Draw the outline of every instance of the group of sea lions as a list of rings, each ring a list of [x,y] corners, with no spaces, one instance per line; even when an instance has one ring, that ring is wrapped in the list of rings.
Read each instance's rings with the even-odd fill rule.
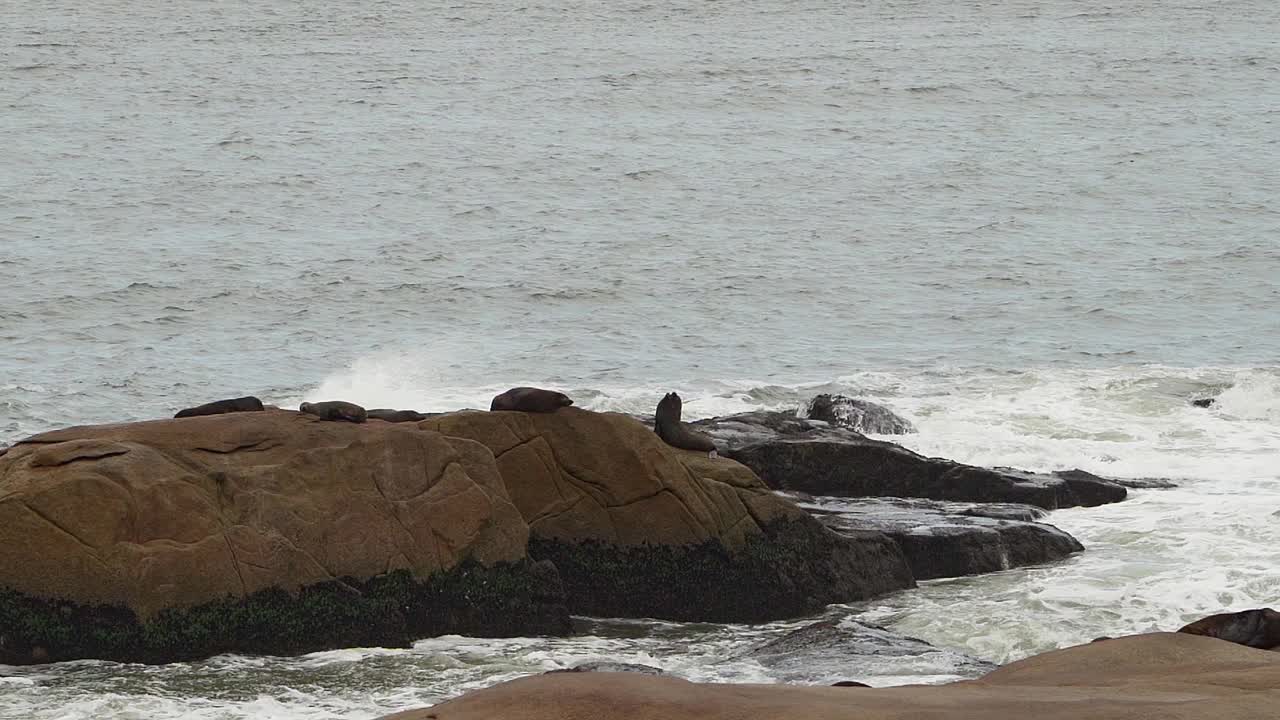
[[[655,433],[667,444],[677,448],[705,452],[715,457],[716,449],[711,437],[693,430],[681,421],[682,401],[677,393],[672,392],[665,395],[657,406],[655,417]],[[411,410],[379,409],[368,410],[353,403],[342,401],[304,402],[299,407],[299,412],[316,416],[321,420],[361,423],[371,419],[394,423],[415,422],[425,419],[427,415]],[[531,387],[515,387],[494,397],[490,406],[491,412],[506,411],[541,413],[551,413],[561,408],[573,405],[572,399],[560,392]],[[183,418],[242,412],[253,412],[268,409],[258,397],[248,396],[216,401],[178,411],[174,417]]]

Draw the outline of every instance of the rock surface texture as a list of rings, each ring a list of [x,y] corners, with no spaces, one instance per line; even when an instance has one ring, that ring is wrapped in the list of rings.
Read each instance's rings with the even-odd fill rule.
[[[714,438],[728,456],[750,467],[772,488],[813,494],[862,497],[909,497],[970,502],[999,502],[1028,504],[1047,509],[1098,505],[1123,500],[1128,492],[1123,486],[1078,470],[1061,476],[1030,473],[1005,468],[987,469],[920,455],[895,444],[873,440],[851,430],[797,417],[791,413],[762,411],[697,421],[690,424]]]
[[[836,534],[765,486],[749,469],[735,462],[670,448],[641,424],[626,416],[564,408],[551,414],[465,412],[434,416],[417,423],[340,423],[280,410],[67,429],[34,436],[0,453],[0,664],[85,657],[164,662],[228,651],[291,653],[349,645],[401,645],[430,634],[525,635],[568,632],[568,613],[722,621],[767,620],[813,612],[832,602],[856,600],[914,585],[899,545],[877,531]]]
[[[512,498],[531,528],[530,554],[554,562],[564,580],[572,612],[580,614],[737,622],[761,621],[810,613],[830,603],[868,597],[914,585],[903,555],[894,542],[876,531],[841,535],[831,532],[794,504],[774,494],[747,468],[736,462],[670,447],[631,416],[565,408],[552,415],[505,412],[465,412],[435,417],[420,424],[450,436],[473,439],[491,449]]]
[[[57,659],[83,655],[155,661],[238,648],[276,652],[303,651],[355,641],[397,645],[431,632],[566,632],[568,624],[554,569],[535,570],[525,556],[529,528],[510,499],[489,450],[477,443],[401,426],[334,423],[301,413],[269,411],[60,430],[28,438],[0,458],[0,636],[0,660],[22,660],[27,651]],[[526,591],[517,606],[499,597],[471,603],[426,603],[426,595],[450,591],[421,585],[476,571],[488,582],[507,582]],[[214,626],[198,633],[193,613]],[[325,608],[297,609],[309,598]]]
[[[953,650],[937,647],[918,639],[905,636],[880,627],[845,619],[827,619],[803,626],[746,653],[741,657],[754,660],[769,669],[772,677],[782,682],[827,685],[850,678],[866,679],[899,673],[909,675],[925,664],[953,678],[972,677],[995,670],[996,665]],[[834,672],[839,673],[835,678],[827,675]]]
[[[570,673],[529,677],[471,693],[431,708],[392,715],[395,720],[562,720],[773,720],[780,717],[813,720],[1056,720],[1274,720],[1280,701],[1280,654],[1186,634],[1162,633],[1119,638],[1046,653],[1000,668],[979,679],[936,686],[903,686],[887,688],[806,687],[782,685],[713,685],[628,673]]]
[[[913,433],[915,429],[911,423],[884,406],[866,400],[839,395],[822,394],[813,398],[802,411],[806,418],[825,422],[833,426],[846,428],[862,433],[889,435]]]
[[[798,504],[836,532],[877,531],[885,533],[901,547],[917,580],[978,574],[1055,561],[1085,550],[1075,538],[1054,526],[1036,521],[1047,513],[1042,509],[1027,505],[986,503],[962,503],[916,499],[884,498],[848,498],[818,497],[798,500]]]

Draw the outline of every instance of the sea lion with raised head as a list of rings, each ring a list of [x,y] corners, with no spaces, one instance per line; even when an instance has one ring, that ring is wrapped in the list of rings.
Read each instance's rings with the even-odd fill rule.
[[[516,387],[494,397],[491,403],[490,411],[514,411],[544,413],[551,413],[562,407],[572,406],[573,402],[567,395],[554,391],[530,387]]]
[[[1270,608],[1260,608],[1231,613],[1222,613],[1206,617],[1180,628],[1177,632],[1212,637],[1259,649],[1280,649],[1280,613]]]
[[[706,452],[714,457],[716,452],[715,444],[709,436],[691,429],[680,420],[682,412],[682,402],[677,393],[672,392],[665,395],[657,405],[654,429],[661,439],[669,445],[678,448]]]
[[[299,408],[300,412],[314,415],[323,420],[334,421],[342,421],[356,423],[364,423],[367,418],[367,411],[362,407],[352,403],[341,401],[327,401],[315,403],[302,403]]]
[[[215,401],[197,406],[180,410],[175,414],[173,418],[182,418],[242,412],[264,411],[264,406],[259,398],[251,396]]]
[[[392,423],[416,422],[425,419],[427,415],[411,410],[406,410],[384,409],[368,409],[366,413],[368,419],[376,419]]]

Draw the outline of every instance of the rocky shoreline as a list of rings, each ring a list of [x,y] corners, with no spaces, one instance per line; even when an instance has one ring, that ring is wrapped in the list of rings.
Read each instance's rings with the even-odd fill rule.
[[[713,439],[722,457],[672,447],[631,416],[561,407],[552,412],[470,411],[411,417],[409,422],[333,422],[314,413],[273,409],[60,430],[29,437],[0,452],[0,663],[23,664],[86,658],[166,663],[224,652],[287,654],[361,645],[400,646],[429,635],[519,636],[569,633],[569,614],[750,623],[811,615],[831,603],[851,602],[913,587],[916,580],[978,573],[1056,560],[1083,549],[1071,536],[1039,521],[1045,509],[1123,500],[1125,487],[1082,473],[1053,476],[978,468],[921,456],[891,443],[869,439],[841,422],[911,430],[885,410],[828,397],[817,406],[829,420],[802,419],[795,413],[751,413],[690,424]]]

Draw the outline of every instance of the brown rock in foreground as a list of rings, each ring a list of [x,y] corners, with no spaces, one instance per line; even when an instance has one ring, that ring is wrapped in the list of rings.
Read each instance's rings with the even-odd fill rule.
[[[553,568],[534,569],[526,558],[528,527],[508,496],[491,454],[482,444],[398,425],[334,423],[296,412],[270,411],[66,429],[26,438],[0,456],[0,663],[83,657],[163,661],[231,650],[284,653],[355,644],[405,645],[415,637],[443,632],[494,634],[567,632],[568,619]],[[482,593],[473,583],[492,588],[509,582],[516,606],[496,592]]]
[[[386,720],[766,720],[801,718],[808,720],[1194,720],[1274,720],[1280,707],[1280,654],[1257,650],[1214,639],[1183,634],[1161,633],[1119,638],[1042,654],[998,669],[978,680],[938,686],[905,686],[879,689],[751,685],[713,685],[627,673],[537,675],[477,691],[430,708],[389,715]]]
[[[523,559],[527,530],[486,450],[474,442],[392,425],[361,427],[347,423],[327,423],[307,414],[277,411],[73,428],[38,435],[16,444],[0,461],[0,577],[6,587],[31,594],[124,605],[146,618],[167,607],[193,605],[227,595],[241,596],[275,585],[289,590],[345,576],[361,579],[403,568],[420,577],[451,568],[468,556],[486,564]]]

